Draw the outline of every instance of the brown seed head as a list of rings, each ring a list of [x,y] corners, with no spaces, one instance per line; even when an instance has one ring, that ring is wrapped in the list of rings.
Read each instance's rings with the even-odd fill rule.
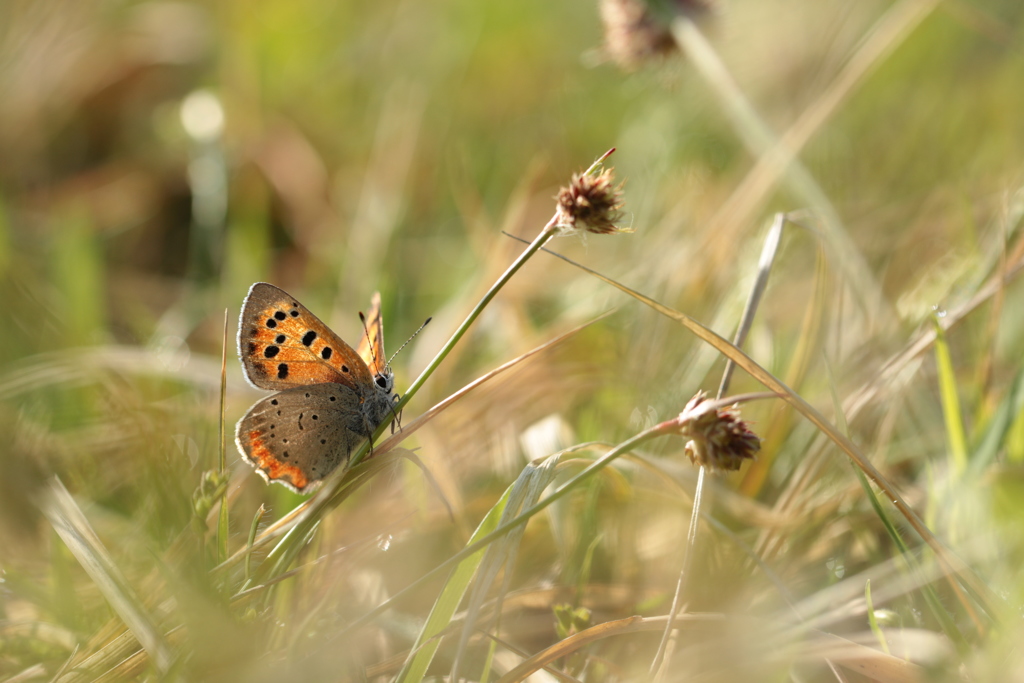
[[[651,10],[650,0],[601,0],[599,6],[601,18],[604,25],[604,50],[608,57],[625,70],[634,70],[651,60],[667,56],[676,50],[676,45],[664,17],[658,16]],[[711,0],[662,0],[666,10],[695,16],[706,13],[712,6]]]
[[[614,173],[612,168],[607,168],[596,174],[574,174],[569,187],[562,187],[557,196],[557,224],[565,234],[572,234],[582,229],[599,234],[610,234],[630,231],[615,225],[622,217],[620,210],[623,205],[621,193],[622,185],[613,188]]]
[[[692,462],[720,470],[738,470],[745,459],[752,459],[760,449],[760,440],[740,417],[736,404],[726,408],[715,408],[714,404],[706,402],[706,394],[700,391],[688,403],[677,419],[678,433],[689,440],[685,446],[685,452]]]

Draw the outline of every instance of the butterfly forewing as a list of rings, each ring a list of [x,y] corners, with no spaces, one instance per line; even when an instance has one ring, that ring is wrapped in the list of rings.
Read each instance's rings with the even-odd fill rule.
[[[357,390],[373,383],[373,374],[365,361],[348,345],[307,309],[283,290],[266,283],[255,283],[243,303],[238,336],[238,349],[247,380],[258,388],[276,390],[326,383],[338,383]],[[378,338],[380,329],[378,308],[377,322]]]

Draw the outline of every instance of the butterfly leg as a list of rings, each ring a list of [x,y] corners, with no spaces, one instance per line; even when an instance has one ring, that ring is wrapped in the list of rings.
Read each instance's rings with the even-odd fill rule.
[[[400,432],[401,430],[401,421],[404,410],[395,412],[392,404],[391,411],[394,419],[391,423],[391,434],[395,434],[396,423]],[[393,403],[397,403],[401,401],[401,396],[397,392],[394,396]]]

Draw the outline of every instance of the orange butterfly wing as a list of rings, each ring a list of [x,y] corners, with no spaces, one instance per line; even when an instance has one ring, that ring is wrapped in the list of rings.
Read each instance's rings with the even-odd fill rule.
[[[387,360],[383,343],[383,328],[381,312],[381,298],[379,292],[375,292],[372,298],[370,307],[365,316],[366,330],[357,348],[358,354],[368,367],[371,373],[376,376],[385,374]]]
[[[298,301],[282,290],[268,283],[256,283],[251,287],[242,307],[238,336],[238,349],[246,379],[259,389],[280,390],[315,384],[334,383],[346,385],[362,395],[373,385],[374,377],[367,363],[355,351]],[[377,328],[379,333],[379,306],[377,306]]]

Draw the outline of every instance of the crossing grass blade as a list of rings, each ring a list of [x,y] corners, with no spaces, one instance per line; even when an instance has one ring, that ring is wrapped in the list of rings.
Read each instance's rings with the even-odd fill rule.
[[[447,580],[413,646],[410,658],[406,662],[397,679],[399,683],[418,683],[422,680],[440,645],[439,635],[449,626],[464,595],[486,552],[486,548],[482,548],[458,563]],[[512,484],[505,492],[499,500],[487,513],[469,540],[470,545],[492,532],[499,524],[509,499],[517,484]]]
[[[159,629],[157,623],[121,573],[75,501],[59,479],[53,478],[40,506],[44,514],[58,534],[103,594],[112,608],[122,619],[134,638],[142,645],[159,671],[167,672],[174,663],[174,655]]]

